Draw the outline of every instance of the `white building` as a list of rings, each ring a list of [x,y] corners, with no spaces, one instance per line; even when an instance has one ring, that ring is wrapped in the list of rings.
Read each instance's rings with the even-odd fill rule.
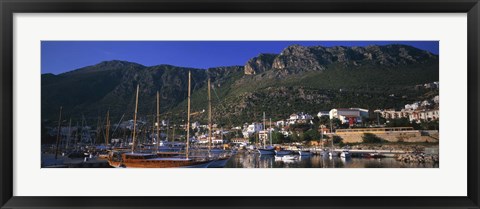
[[[414,110],[410,109],[409,110],[405,109],[400,110],[402,111],[388,110],[383,110],[378,112],[386,119],[391,119],[408,118],[410,122],[411,121],[419,121],[423,120],[427,121],[440,119],[439,118],[439,110],[437,109],[430,110],[424,109],[419,110],[419,109]]]
[[[339,109],[334,109],[330,110],[329,115],[330,119],[337,118],[343,123],[341,124],[348,123],[352,125],[356,123],[361,123],[362,121],[362,117],[368,117],[368,111],[367,109],[357,108],[337,108]]]
[[[263,124],[261,123],[255,123],[255,122],[247,126],[247,128],[243,130],[242,135],[243,133],[244,138],[248,138],[255,133],[259,132],[259,131],[263,130]]]
[[[414,111],[415,110],[409,109],[402,109],[401,111],[397,111],[393,109],[389,109],[381,111],[380,112],[383,118],[388,119],[394,119],[405,118],[409,118],[410,116]]]
[[[405,107],[406,110],[415,110],[419,108],[420,104],[419,102],[417,102],[410,104],[406,104]]]
[[[438,109],[434,109],[432,110],[425,110],[415,111],[408,117],[410,121],[416,121],[418,122],[422,120],[428,121],[435,120],[439,119],[439,111]]]
[[[313,116],[307,113],[303,113],[297,113],[291,114],[289,118],[286,123],[290,125],[292,124],[301,123],[309,123],[312,119],[313,121]]]
[[[422,100],[421,106],[430,106],[431,104],[428,100],[424,100],[423,102]]]
[[[206,135],[202,135],[198,137],[197,142],[201,144],[208,144],[210,137],[209,138],[208,134],[204,134]],[[212,144],[223,144],[223,139],[222,141],[221,137],[217,137],[213,136],[211,140],[212,140]]]
[[[275,125],[278,127],[284,127],[285,125],[285,121],[284,120],[280,120],[280,121],[275,122]]]

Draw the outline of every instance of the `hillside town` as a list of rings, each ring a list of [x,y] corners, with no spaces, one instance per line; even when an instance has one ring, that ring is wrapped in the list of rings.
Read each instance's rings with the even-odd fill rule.
[[[195,68],[162,64],[150,66],[123,60],[111,60],[56,75],[51,73],[42,73],[42,110],[41,133],[42,168],[104,167],[109,168],[304,168],[373,168],[378,167],[409,168],[414,167],[435,168],[439,167],[439,109],[438,54],[406,44],[395,44],[355,46],[350,44],[334,46],[309,45],[269,42],[279,44],[281,52],[253,54],[241,59],[244,64],[220,66],[212,63],[206,68]],[[251,42],[252,46],[267,43],[261,42]],[[438,47],[438,42],[431,42],[432,47]],[[75,85],[64,85],[73,81]]]

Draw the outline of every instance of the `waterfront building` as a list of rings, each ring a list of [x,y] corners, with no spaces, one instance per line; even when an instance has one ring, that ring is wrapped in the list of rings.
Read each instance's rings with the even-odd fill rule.
[[[432,110],[425,110],[415,111],[408,117],[410,121],[415,121],[420,122],[421,120],[428,121],[435,120],[439,119],[439,111],[438,109],[434,109]]]
[[[419,122],[423,120],[428,121],[435,120],[439,119],[439,110],[437,109],[403,109],[399,111],[393,110],[394,109],[389,109],[387,110],[376,110],[375,112],[380,113],[383,118],[387,119],[391,119],[408,118],[410,122],[411,121],[415,121]]]
[[[383,118],[388,119],[394,119],[405,118],[409,118],[410,116],[414,111],[410,109],[402,109],[401,111],[397,111],[393,109],[388,109],[386,110],[380,111],[381,114]]]
[[[197,143],[202,144],[208,144],[209,138],[211,138],[207,135],[209,134],[205,134],[200,136],[197,138]],[[223,144],[223,140],[220,138],[218,138],[214,136],[212,136],[212,144]]]
[[[352,125],[356,123],[361,123],[362,121],[362,117],[368,117],[368,111],[367,109],[357,108],[337,108],[339,109],[334,109],[330,110],[329,115],[330,119],[336,118],[340,120],[342,124],[348,123],[348,124]]]

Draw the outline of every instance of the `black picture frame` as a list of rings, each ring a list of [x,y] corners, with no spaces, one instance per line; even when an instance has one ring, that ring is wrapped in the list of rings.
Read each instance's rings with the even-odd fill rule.
[[[478,122],[479,114],[479,53],[479,20],[480,6],[478,0],[381,0],[254,0],[143,0],[139,1],[131,0],[17,0],[0,0],[1,18],[0,93],[1,103],[0,152],[1,156],[0,171],[0,202],[1,208],[138,208],[278,208],[427,208],[479,208],[479,134]],[[16,13],[125,13],[199,13],[203,12],[222,13],[277,13],[281,12],[304,13],[468,13],[468,154],[468,195],[464,197],[304,197],[147,197],[27,197],[13,196],[13,125],[14,118],[12,113],[15,108],[13,100],[13,15]],[[440,181],[438,187],[443,186]]]

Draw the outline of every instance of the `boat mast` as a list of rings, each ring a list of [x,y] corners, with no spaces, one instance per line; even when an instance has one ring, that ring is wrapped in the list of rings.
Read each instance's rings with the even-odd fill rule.
[[[173,124],[172,130],[173,128],[172,133],[172,143],[174,143],[175,139],[175,124]]]
[[[101,126],[101,121],[100,116],[98,116],[97,123],[96,135],[94,144],[96,144],[97,140],[100,141],[101,129],[100,124]],[[78,126],[78,121],[77,124]]]
[[[191,84],[191,71],[189,71],[188,78],[188,100],[187,104],[188,108],[187,113],[187,126],[186,145],[186,159],[188,159],[189,153],[189,147],[190,127],[190,104]]]
[[[156,142],[156,150],[158,151],[160,139],[160,98],[159,91],[157,91],[157,123],[155,124],[156,126],[157,137],[155,138],[157,139]]]
[[[68,133],[69,131],[68,136],[65,149],[67,150],[68,148],[69,142],[71,138],[71,117],[69,120],[69,126]]]
[[[322,146],[323,149],[323,127],[322,126],[324,125],[320,125],[320,130],[321,128],[320,132],[321,136],[320,139],[320,143]]]
[[[105,141],[105,145],[108,146],[109,142],[110,123],[109,114],[109,110],[107,111],[106,120],[106,126]]]
[[[271,135],[272,131],[272,127],[271,118],[269,118],[270,125],[269,134],[270,144],[272,147],[272,133]]]
[[[150,134],[152,137],[152,143],[154,143],[154,140],[156,142],[155,132],[156,118],[155,114],[153,114],[152,117],[152,125],[151,134]],[[155,146],[156,148],[156,145]]]
[[[211,97],[211,87],[210,78],[208,78],[208,100],[209,116],[208,114],[209,129],[208,138],[209,136],[208,144],[208,148],[209,152],[211,150],[212,138],[212,114]]]
[[[80,143],[84,142],[83,141],[84,129],[83,131],[84,127],[84,115],[82,114],[81,128],[80,131]]]
[[[220,134],[221,136],[221,142],[224,150],[225,150],[225,146],[223,142],[224,141],[223,138],[223,128],[222,126]]]
[[[263,131],[264,137],[262,137],[263,139],[263,146],[265,149],[266,140],[265,136],[266,130],[266,125],[265,112],[263,112]]]
[[[59,147],[60,134],[61,124],[62,108],[62,106],[60,106],[60,110],[58,124],[57,133],[56,148],[55,155],[55,159],[57,159],[57,158]]]
[[[330,125],[332,140],[331,138],[332,152],[332,157],[333,155],[334,151],[333,153],[334,148],[333,139],[333,132],[332,119],[330,119]]]
[[[135,146],[136,126],[136,122],[138,107],[138,99],[139,89],[139,85],[137,84],[136,98],[136,102],[134,114],[133,132],[132,143],[132,153],[134,152]]]
[[[75,150],[77,148],[79,137],[78,133],[79,131],[78,124],[79,124],[77,120],[76,124],[75,128],[76,127],[75,141],[74,139],[75,145]]]

